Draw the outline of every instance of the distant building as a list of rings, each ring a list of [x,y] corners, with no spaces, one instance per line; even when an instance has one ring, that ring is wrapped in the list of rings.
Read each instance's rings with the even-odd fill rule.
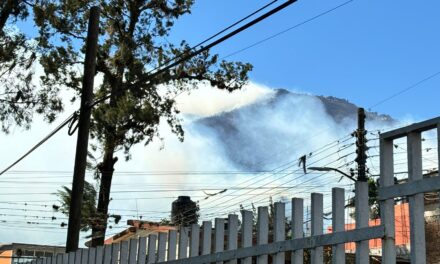
[[[64,247],[44,245],[25,244],[21,243],[10,243],[8,244],[0,244],[0,264],[6,264],[25,263],[38,258],[49,257],[56,256],[54,255],[65,253],[65,249]]]
[[[408,203],[403,203],[394,205],[395,221],[395,243],[397,248],[397,252],[399,256],[408,256],[410,247],[410,233],[409,212],[409,208]],[[381,239],[371,239],[369,242],[369,247],[371,254],[376,255],[381,255],[382,246]],[[345,249],[347,253],[354,253],[356,248],[355,243],[345,243]],[[369,221],[369,226],[376,226],[380,225],[380,219],[374,219]],[[355,229],[355,222],[345,225],[345,230],[351,230]],[[333,229],[329,226],[328,230],[330,233]]]
[[[440,242],[440,213],[439,192],[424,193],[425,214],[425,229],[427,259],[428,263],[440,263],[440,251],[437,249]],[[395,224],[395,240],[397,255],[403,258],[409,258],[410,250],[410,228],[409,205],[406,198],[402,200],[402,201],[394,206]],[[381,255],[382,248],[381,239],[373,239],[369,241],[369,246],[371,254],[376,255]],[[345,248],[347,253],[355,253],[355,243],[346,243]],[[426,178],[438,176],[438,170],[434,170],[423,175]],[[380,225],[380,219],[369,220],[369,226],[375,226]],[[345,225],[345,230],[351,230],[355,229],[355,222]],[[328,232],[332,232],[332,228],[331,226],[327,228]],[[400,182],[402,183],[406,182],[406,178]]]

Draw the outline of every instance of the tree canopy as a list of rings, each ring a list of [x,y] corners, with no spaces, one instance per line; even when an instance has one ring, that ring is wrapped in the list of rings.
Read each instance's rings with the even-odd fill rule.
[[[50,122],[54,121],[56,114],[62,110],[61,100],[57,94],[57,91],[52,89],[38,89],[33,80],[35,73],[35,62],[37,57],[35,42],[30,40],[13,25],[17,22],[25,20],[29,15],[30,7],[34,4],[21,0],[8,0],[0,2],[0,111],[0,115],[1,131],[8,133],[11,126],[16,125],[29,128],[35,112],[42,115]]]
[[[96,73],[102,79],[95,90],[95,98],[108,98],[101,103],[96,105],[92,111],[91,137],[98,143],[97,150],[102,157],[97,167],[100,173],[100,185],[98,199],[97,213],[106,216],[110,199],[110,191],[115,162],[117,161],[116,152],[123,151],[126,159],[130,159],[130,150],[133,145],[140,143],[148,144],[155,138],[161,138],[158,127],[161,122],[167,122],[179,139],[183,141],[184,133],[175,103],[175,96],[182,92],[197,88],[199,82],[207,82],[218,88],[233,91],[242,87],[249,80],[247,75],[252,67],[248,63],[220,61],[217,55],[211,55],[208,50],[185,61],[174,67],[153,75],[154,69],[160,68],[176,57],[184,56],[192,52],[189,44],[184,41],[178,44],[169,43],[166,38],[177,19],[183,15],[189,14],[194,0],[135,0],[81,1],[77,0],[63,1],[38,0],[33,7],[34,20],[40,32],[36,41],[39,61],[44,70],[41,85],[49,100],[56,99],[60,90],[67,88],[77,92],[72,101],[79,99],[81,84],[82,72],[77,69],[83,62],[84,43],[90,7],[98,4],[101,10],[100,31]],[[93,236],[92,246],[101,245],[104,239],[106,226],[106,218],[92,230]]]

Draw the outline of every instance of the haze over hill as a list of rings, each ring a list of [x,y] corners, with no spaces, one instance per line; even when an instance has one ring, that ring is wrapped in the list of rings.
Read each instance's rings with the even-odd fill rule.
[[[286,154],[293,156],[295,152],[306,149],[313,144],[314,140],[318,141],[331,135],[336,135],[344,132],[348,133],[356,128],[358,107],[346,100],[333,97],[318,96],[296,93],[283,89],[276,89],[270,94],[248,105],[197,120],[194,124],[196,130],[208,131],[211,136],[215,137],[223,148],[227,158],[241,169],[253,169],[257,170],[268,169],[265,162],[269,157],[287,149],[294,153]],[[390,116],[367,111],[367,124],[370,128],[385,127],[397,123]],[[325,135],[317,139],[314,135],[326,129]]]

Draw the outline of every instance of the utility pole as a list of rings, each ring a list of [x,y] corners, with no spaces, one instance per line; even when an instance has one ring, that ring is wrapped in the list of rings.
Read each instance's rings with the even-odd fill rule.
[[[367,157],[366,153],[367,149],[366,143],[366,139],[365,120],[366,116],[364,108],[359,108],[358,111],[358,128],[355,133],[357,138],[356,144],[357,148],[356,152],[357,156],[355,160],[358,166],[358,175],[357,180],[360,181],[367,181],[366,170],[366,161]]]
[[[367,152],[366,141],[365,119],[366,117],[364,108],[358,108],[358,127],[355,133],[357,139],[356,142],[356,150],[357,156],[355,160],[358,166],[357,173],[358,171],[357,180],[355,183],[355,214],[356,228],[364,228],[369,226],[369,210],[368,185],[366,173],[366,157],[367,159],[366,150]],[[362,241],[360,242],[356,242],[356,263],[363,264],[369,264],[369,241]]]
[[[96,69],[96,61],[97,47],[99,32],[99,8],[95,6],[90,9],[90,14],[86,44],[86,50],[84,66],[83,85],[82,90],[80,111],[78,125],[78,133],[76,151],[72,188],[69,216],[68,229],[66,245],[66,253],[78,250],[80,227],[81,229],[81,211],[83,199],[83,195],[87,155],[90,124],[91,108],[93,97],[94,78]]]

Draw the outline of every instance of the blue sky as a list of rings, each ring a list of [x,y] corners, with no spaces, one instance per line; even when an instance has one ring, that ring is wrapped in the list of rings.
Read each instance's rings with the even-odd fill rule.
[[[315,94],[341,97],[367,108],[392,95],[433,74],[440,71],[440,37],[438,33],[440,2],[435,0],[417,1],[378,1],[355,0],[332,12],[262,44],[228,58],[252,63],[255,68],[251,75],[252,80],[276,88],[283,88]],[[264,5],[270,1],[249,1],[223,0],[221,1],[196,1],[192,14],[186,16],[179,21],[170,37],[170,41],[188,40],[190,44],[195,44]],[[346,2],[342,0],[330,0],[324,1],[311,0],[297,2],[274,16],[229,40],[213,50],[223,56],[231,53]],[[417,119],[424,119],[436,116],[440,113],[434,107],[440,94],[440,75],[427,82],[372,109],[399,118],[411,117]]]

